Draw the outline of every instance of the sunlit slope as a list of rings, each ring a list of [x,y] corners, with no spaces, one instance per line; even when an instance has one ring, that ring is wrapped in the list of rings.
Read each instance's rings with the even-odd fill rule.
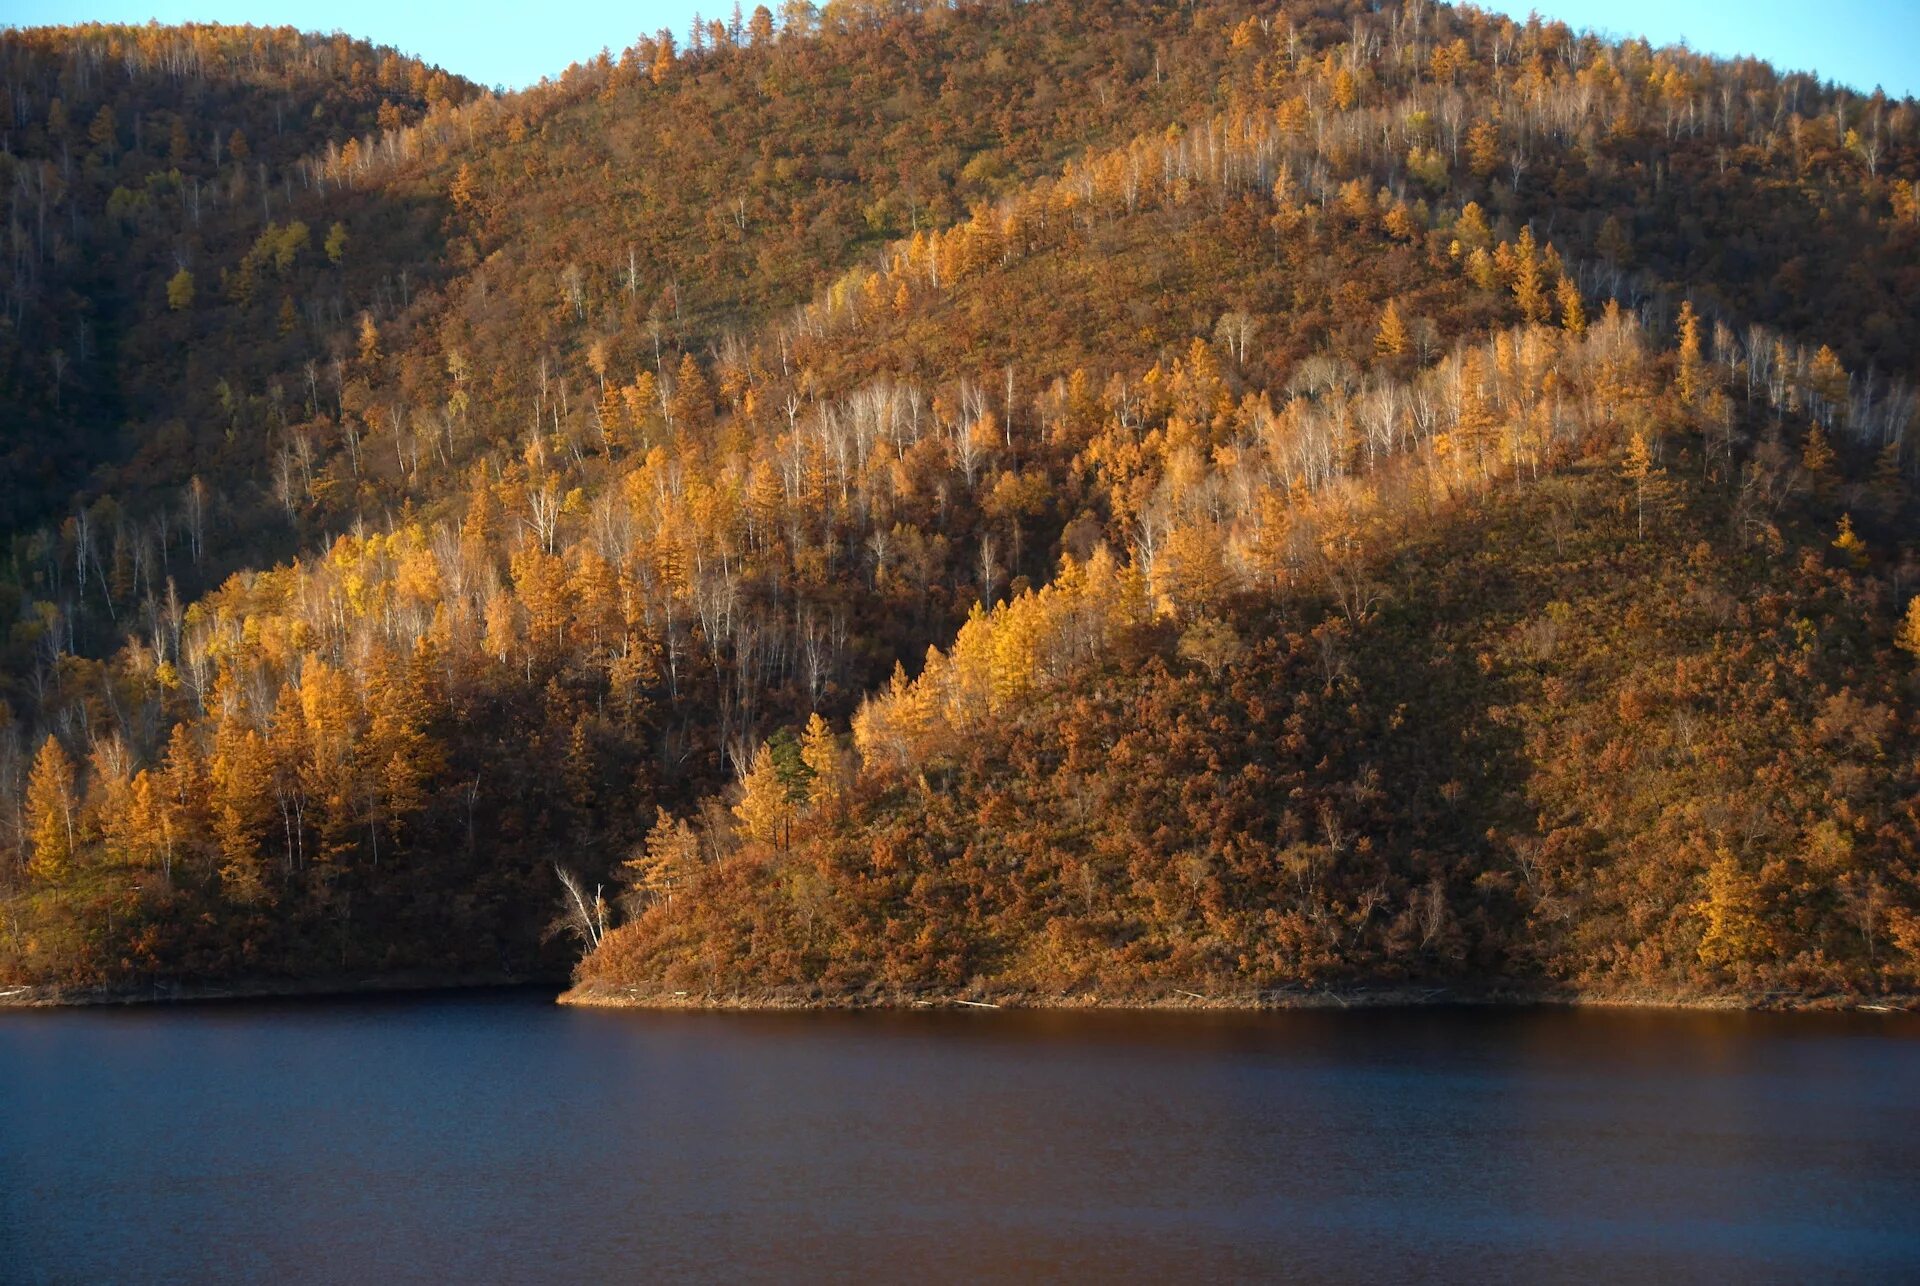
[[[1271,578],[1165,567],[1139,579],[1081,570],[861,711],[851,741],[812,733],[748,773],[721,860],[705,861],[714,815],[658,827],[633,865],[637,913],[582,964],[584,995],[658,1002],[988,1000],[1177,1002],[1354,986],[1670,999],[1732,995],[1755,1001],[1914,990],[1920,958],[1911,668],[1920,635],[1892,612],[1905,555],[1835,518],[1840,489],[1890,520],[1902,488],[1885,477],[1848,482],[1762,440],[1730,470],[1707,439],[1678,434],[1656,466],[1598,444],[1555,472],[1506,478],[1432,507],[1403,504],[1368,519],[1347,506]],[[1399,502],[1433,494],[1424,481],[1381,479]]]

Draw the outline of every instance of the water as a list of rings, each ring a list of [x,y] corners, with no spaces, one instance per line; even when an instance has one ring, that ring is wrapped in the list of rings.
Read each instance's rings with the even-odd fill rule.
[[[563,1010],[538,993],[504,993],[0,1015],[0,1278],[8,1282],[953,1279],[1788,1280],[1920,1281],[1920,1021],[1895,1017],[1449,1010],[1266,1014],[660,1014]]]

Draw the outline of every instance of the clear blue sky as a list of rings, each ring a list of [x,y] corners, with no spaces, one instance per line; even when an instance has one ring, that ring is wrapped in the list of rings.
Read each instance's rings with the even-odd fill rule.
[[[639,35],[666,25],[683,34],[696,5],[678,0],[633,0],[620,4],[560,0],[542,5],[481,0],[156,0],[9,0],[0,11],[9,24],[28,25],[88,20],[177,22],[191,19],[290,25],[317,30],[338,29],[403,49],[487,84],[521,87],[595,54],[603,45],[619,51]],[[1620,36],[1644,35],[1657,45],[1684,41],[1697,50],[1722,55],[1756,54],[1786,69],[1809,71],[1868,91],[1878,84],[1894,95],[1920,94],[1920,0],[1540,0],[1536,3],[1484,0],[1485,6],[1523,18],[1534,7],[1546,16]],[[732,0],[711,0],[701,7],[708,17],[727,16]]]
[[[1524,19],[1532,9],[1575,27],[1623,38],[1643,35],[1656,46],[1683,42],[1698,52],[1730,57],[1748,55],[1759,56],[1783,70],[1816,72],[1822,77],[1869,92],[1877,86],[1893,97],[1920,95],[1920,0],[1539,0],[1538,4],[1503,0],[1480,0],[1482,7]]]

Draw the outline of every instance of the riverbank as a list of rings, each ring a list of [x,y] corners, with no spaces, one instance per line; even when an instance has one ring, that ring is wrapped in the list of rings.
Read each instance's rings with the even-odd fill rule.
[[[1699,993],[1647,991],[1594,992],[1568,988],[1491,984],[1476,987],[1397,985],[1252,990],[1211,994],[1175,988],[1124,994],[1078,992],[1063,994],[991,991],[926,994],[885,992],[830,994],[802,988],[772,989],[750,993],[699,993],[586,982],[560,994],[558,1004],[594,1008],[751,1011],[956,1008],[1009,1009],[1215,1010],[1232,1011],[1374,1008],[1453,1005],[1484,1006],[1563,1006],[1701,1010],[1906,1012],[1920,1010],[1920,997],[1906,995],[1883,997],[1781,993]]]
[[[213,982],[158,982],[90,987],[0,985],[0,1009],[143,1005],[281,998],[306,998],[550,984],[564,986],[565,977],[515,975],[502,972],[482,974],[423,971],[406,971],[390,974],[298,979],[244,979]]]

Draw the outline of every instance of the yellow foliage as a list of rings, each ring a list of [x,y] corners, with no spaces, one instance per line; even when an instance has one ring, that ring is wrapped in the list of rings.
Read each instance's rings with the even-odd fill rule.
[[[784,784],[780,781],[770,747],[763,742],[756,751],[747,772],[740,780],[741,798],[732,809],[750,840],[772,843],[781,840],[790,811]]]
[[[1697,951],[1702,962],[1714,967],[1731,968],[1760,961],[1766,952],[1770,941],[1761,915],[1762,907],[1756,882],[1743,872],[1733,856],[1723,852],[1709,867],[1705,877],[1706,895],[1694,908],[1705,928]]]
[[[1837,536],[1831,543],[1855,569],[1864,569],[1868,563],[1867,546],[1854,531],[1850,514],[1843,514],[1839,526]]]
[[[25,818],[33,855],[28,868],[37,880],[54,881],[67,875],[76,852],[78,799],[74,764],[56,738],[48,736],[42,744],[29,773],[25,801]]]

